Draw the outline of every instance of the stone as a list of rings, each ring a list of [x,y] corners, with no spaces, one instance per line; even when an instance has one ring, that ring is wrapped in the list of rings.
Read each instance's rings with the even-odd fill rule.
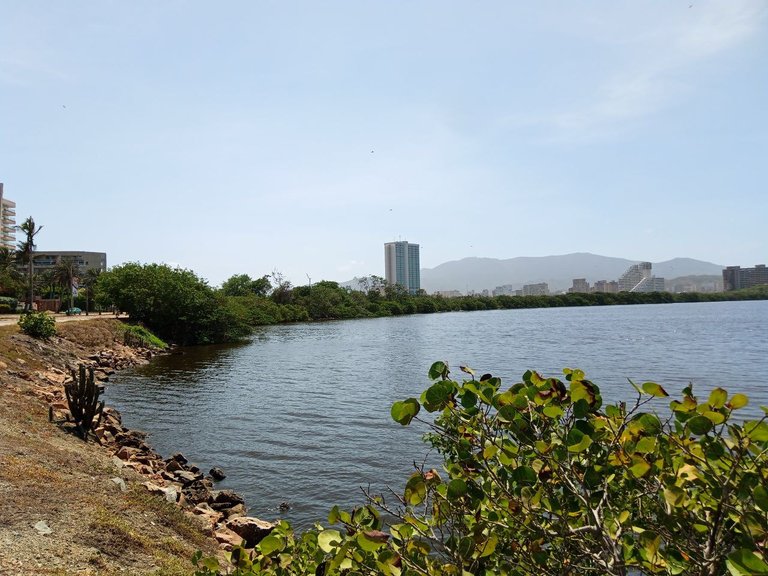
[[[173,473],[176,479],[184,485],[200,480],[202,480],[202,475],[196,474],[190,471],[182,470]]]
[[[244,499],[232,490],[221,490],[212,492],[213,500],[211,504],[212,508],[220,511],[234,506],[238,504],[244,504]]]
[[[212,498],[211,492],[208,486],[203,482],[198,480],[184,486],[182,490],[182,493],[189,504],[194,506],[198,504],[209,502]]]
[[[115,478],[110,479],[119,487],[122,492],[126,492],[128,488],[124,480],[123,479],[118,477],[113,477]]]
[[[226,478],[226,476],[224,472],[221,468],[217,467],[213,467],[209,472],[209,475],[216,481],[220,481]]]
[[[39,534],[46,535],[50,534],[54,531],[50,528],[45,520],[41,520],[34,525],[35,530],[37,530]]]
[[[246,508],[244,504],[237,504],[229,508],[222,510],[222,512],[226,517],[227,519],[232,518],[238,517],[246,515]]]
[[[184,465],[188,463],[188,462],[187,458],[182,455],[184,454],[178,453],[174,453],[174,454],[170,456],[168,460],[176,460],[179,464]]]
[[[220,543],[220,547],[226,550],[230,550],[234,547],[243,544],[244,540],[242,537],[233,531],[226,528],[221,528],[214,533],[215,539]]]
[[[174,472],[184,470],[183,466],[176,460],[170,459],[166,461],[165,469],[169,472]]]
[[[250,548],[255,546],[275,528],[276,523],[264,521],[254,517],[243,516],[229,519],[226,523],[226,527],[243,538],[245,542],[245,546]]]
[[[214,510],[206,503],[201,503],[192,508],[192,513],[196,516],[200,517],[211,530],[216,526],[223,517],[222,513]]]

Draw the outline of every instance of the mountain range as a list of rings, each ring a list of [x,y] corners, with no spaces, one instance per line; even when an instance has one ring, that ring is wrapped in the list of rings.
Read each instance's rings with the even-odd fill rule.
[[[539,257],[519,257],[507,259],[483,258],[472,257],[444,263],[432,268],[421,268],[421,287],[428,292],[457,290],[463,293],[470,291],[480,292],[485,289],[491,291],[498,286],[510,285],[519,290],[525,284],[546,282],[553,293],[571,287],[573,278],[584,278],[592,284],[598,280],[616,280],[631,265],[640,261],[583,253],[570,254]],[[711,283],[722,277],[723,265],[687,258],[676,258],[653,264],[653,274],[668,281],[683,276],[708,276]]]

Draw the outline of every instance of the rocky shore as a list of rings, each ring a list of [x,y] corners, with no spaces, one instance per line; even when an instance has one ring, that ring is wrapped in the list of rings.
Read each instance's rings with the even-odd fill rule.
[[[176,568],[167,574],[191,572],[182,566],[191,556],[187,550],[202,549],[206,554],[238,545],[253,546],[273,528],[272,523],[248,516],[244,499],[233,491],[216,489],[216,483],[225,473],[216,467],[206,474],[180,453],[164,458],[147,443],[145,433],[124,427],[118,410],[106,406],[90,442],[84,442],[74,434],[74,426],[70,421],[64,386],[70,378],[69,370],[81,364],[93,368],[96,381],[104,386],[116,371],[150,361],[156,351],[125,346],[120,340],[117,320],[104,319],[59,326],[59,336],[47,342],[37,341],[17,332],[14,327],[3,327],[0,333],[0,427],[5,430],[14,429],[24,441],[34,428],[64,444],[69,452],[95,460],[104,480],[113,483],[104,498],[118,506],[129,527],[136,514],[146,514],[146,510],[132,510],[119,500],[121,494],[128,500],[149,501],[152,509],[168,512],[175,521],[195,527],[201,535],[185,547],[186,559],[180,549]],[[58,523],[41,520],[50,531],[33,523],[6,522],[0,513],[0,573],[37,573],[25,564],[34,562],[21,549],[33,540],[50,539]],[[18,456],[31,456],[26,452],[13,456],[11,435],[0,446],[0,497],[23,489],[9,481],[20,471],[12,468],[36,468],[37,462],[19,461]],[[79,563],[62,558],[64,570],[38,573],[74,574],[111,573],[107,569],[90,572],[93,558]],[[12,404],[28,405],[34,426],[20,425]],[[78,521],[58,513],[57,518],[60,528]],[[108,559],[115,552],[104,547],[89,546]],[[126,568],[118,562],[105,562],[118,573],[125,573]],[[52,473],[67,475],[65,465],[53,468]],[[69,494],[56,489],[59,500],[70,498]],[[135,569],[135,560],[129,573],[158,573]],[[23,508],[10,510],[15,517],[25,514]],[[36,449],[46,452],[45,442],[36,442]],[[92,529],[98,529],[99,522],[91,522]],[[43,460],[51,454],[40,454],[39,459]],[[86,536],[85,541],[100,541]],[[25,543],[24,532],[31,536]]]

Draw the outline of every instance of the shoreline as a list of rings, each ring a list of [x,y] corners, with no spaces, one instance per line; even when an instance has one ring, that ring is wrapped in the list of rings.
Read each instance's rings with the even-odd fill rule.
[[[215,480],[178,453],[164,459],[146,441],[146,433],[124,427],[118,410],[105,406],[101,421],[93,432],[98,439],[85,442],[73,433],[74,426],[67,422],[68,409],[63,386],[70,378],[66,369],[81,364],[93,368],[96,382],[105,386],[116,371],[151,361],[157,351],[129,347],[115,340],[115,317],[90,317],[91,322],[69,322],[57,327],[60,333],[48,342],[35,340],[8,326],[0,327],[0,424],[6,432],[0,442],[0,494],[11,499],[0,506],[0,572],[11,574],[49,573],[28,568],[41,557],[30,543],[35,540],[43,551],[54,540],[57,551],[79,546],[77,540],[82,535],[91,557],[76,553],[54,552],[56,563],[64,563],[65,570],[55,574],[112,574],[106,565],[131,563],[130,574],[152,573],[137,568],[131,554],[125,558],[102,533],[83,534],[79,514],[93,519],[88,526],[91,530],[119,531],[137,535],[137,557],[155,549],[151,542],[140,537],[143,532],[163,531],[155,527],[178,528],[171,540],[182,542],[172,563],[164,551],[156,550],[160,563],[167,561],[177,567],[171,574],[192,573],[191,555],[199,548],[207,555],[241,545],[252,547],[276,525],[247,515],[244,499],[232,490],[216,490]],[[82,494],[91,492],[91,482],[98,482],[103,497],[90,498],[85,509],[79,507]],[[51,476],[47,491],[34,498],[35,489],[29,485],[37,477]],[[35,523],[28,520],[48,504],[56,513]],[[103,510],[115,506],[120,517],[120,530]],[[144,528],[148,508],[161,518]],[[80,474],[80,463],[100,474]],[[96,558],[106,566],[91,572]],[[67,459],[55,458],[61,450],[71,454]],[[84,476],[76,486],[69,481],[77,475]],[[57,460],[50,469],[42,470],[48,460]],[[17,447],[31,443],[33,449]]]

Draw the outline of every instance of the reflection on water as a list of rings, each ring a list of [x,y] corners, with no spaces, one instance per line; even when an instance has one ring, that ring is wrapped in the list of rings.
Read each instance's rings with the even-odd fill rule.
[[[180,450],[205,470],[217,464],[229,475],[222,485],[243,493],[253,515],[271,518],[283,515],[301,527],[324,520],[333,504],[351,507],[362,502],[361,485],[381,493],[389,484],[400,491],[415,461],[423,461],[427,447],[419,439],[425,427],[402,427],[390,420],[389,409],[393,401],[420,394],[427,383],[426,372],[433,360],[446,360],[454,368],[463,363],[501,377],[510,386],[530,367],[548,375],[560,375],[562,367],[580,367],[601,387],[605,400],[624,400],[632,392],[626,379],[660,381],[672,394],[692,381],[700,394],[718,385],[750,395],[750,414],[759,414],[758,404],[768,404],[765,377],[768,366],[768,302],[728,302],[455,313],[271,327],[259,330],[248,345],[189,348],[182,354],[160,357],[147,366],[119,373],[107,390],[107,401],[123,411],[126,425],[150,432],[150,442],[164,455]],[[281,514],[276,508],[283,500],[291,503],[293,509]]]

